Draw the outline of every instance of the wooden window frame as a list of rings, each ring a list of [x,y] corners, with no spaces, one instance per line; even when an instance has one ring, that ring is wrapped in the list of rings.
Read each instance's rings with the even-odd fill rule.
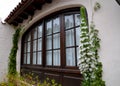
[[[77,50],[76,50],[78,46],[76,44],[76,28],[81,26],[77,25],[79,26],[75,26],[75,14],[80,14],[80,8],[71,8],[69,9],[68,9],[56,12],[45,17],[36,23],[32,25],[29,29],[29,30],[26,31],[22,38],[22,43],[23,47],[22,45],[21,60],[21,65],[30,66],[46,67],[47,69],[47,67],[50,68],[48,67],[53,68],[59,68],[74,69],[78,69],[77,64]],[[60,32],[55,33],[54,34],[52,30],[52,53],[54,49],[53,48],[53,35],[59,33],[60,35],[60,66],[51,66],[46,66],[46,36],[45,32],[46,34],[45,28],[46,30],[46,24],[45,24],[48,19],[52,19],[52,21],[53,22],[53,19],[56,17],[59,16],[60,20]],[[42,35],[42,56],[41,54],[42,59],[42,63],[41,65],[35,64],[34,65],[32,64],[33,58],[33,31],[36,27],[37,29],[40,24],[44,25],[43,26]],[[66,39],[65,41],[66,37],[65,37],[66,35],[65,34],[67,30],[71,30],[72,28],[74,31],[74,42],[75,46],[72,46],[68,48],[74,47],[73,48],[75,49],[75,66],[66,66],[66,47],[65,43],[66,45]],[[27,34],[31,33],[29,34],[31,34],[31,44],[30,48],[31,46],[30,53],[31,51],[30,56],[30,64],[24,64],[24,41]],[[70,28],[66,30],[65,29],[65,24],[64,20],[65,21],[64,17],[65,15],[69,15],[71,14],[73,15],[74,27]],[[36,48],[38,47],[38,43],[37,41]],[[37,38],[38,36],[38,29],[37,31]],[[27,54],[26,56],[26,62],[27,60]],[[52,60],[52,65],[53,65],[53,58]],[[39,38],[35,39],[38,41]],[[52,59],[53,57],[53,52],[52,54]],[[39,52],[37,51],[36,51],[37,53]],[[53,27],[53,23],[52,23],[52,24]],[[37,59],[37,55],[36,58]],[[37,64],[37,60],[36,61]],[[27,47],[26,48],[27,50]]]

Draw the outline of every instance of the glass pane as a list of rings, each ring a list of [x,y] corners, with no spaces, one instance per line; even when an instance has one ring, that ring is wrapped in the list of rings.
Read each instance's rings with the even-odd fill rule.
[[[60,50],[54,50],[53,55],[53,65],[58,66],[60,66]]]
[[[75,66],[75,49],[73,48],[67,48],[66,51],[66,65],[69,66]]]
[[[31,39],[31,37],[30,32],[27,37],[27,41],[30,41]]]
[[[42,37],[42,26],[41,24],[38,28],[38,37]]]
[[[24,54],[24,64],[26,64],[26,54]]]
[[[30,64],[30,53],[27,53],[27,64]]]
[[[80,57],[80,48],[79,47],[77,47],[77,63],[78,63]],[[77,65],[79,65],[77,64]]]
[[[80,14],[75,14],[75,24],[76,26],[80,25]]]
[[[52,65],[52,51],[47,51],[46,56],[46,65]]]
[[[56,48],[60,48],[60,34],[56,34],[54,35],[53,36],[53,48],[55,49]]]
[[[30,52],[30,46],[31,42],[28,42],[27,45],[27,52]]]
[[[58,32],[60,32],[60,20],[61,19],[57,18],[53,20],[53,33]]]
[[[35,28],[34,31],[34,37],[32,38],[36,39],[37,37],[37,28]]]
[[[41,38],[39,39],[38,40],[38,50],[42,50],[42,38]]]
[[[36,46],[37,40],[34,40],[33,43],[33,51],[36,51]]]
[[[67,29],[73,27],[74,23],[73,22],[73,15],[69,15],[65,16],[65,28]]]
[[[36,53],[33,53],[33,64],[36,64]]]
[[[37,64],[41,64],[40,65],[42,64],[42,59],[41,52],[38,52],[38,55]]]
[[[66,31],[66,47],[70,46],[74,46],[74,30],[73,29],[71,30]]]
[[[52,49],[52,36],[47,36],[47,43],[46,41],[47,45],[46,49]]]
[[[52,21],[48,21],[50,22],[47,22],[46,31],[46,33],[47,35],[52,34]]]
[[[80,43],[80,27],[79,27],[77,28],[76,29],[76,45],[78,45],[79,47]]]
[[[26,53],[26,43],[24,43],[24,53]]]

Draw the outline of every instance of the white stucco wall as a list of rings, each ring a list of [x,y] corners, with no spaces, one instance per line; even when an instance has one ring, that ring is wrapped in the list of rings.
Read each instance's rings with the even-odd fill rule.
[[[52,13],[59,10],[72,7],[76,7],[85,6],[87,10],[89,23],[90,23],[92,14],[92,6],[96,1],[100,3],[101,7],[101,9],[99,11],[95,12],[94,17],[94,21],[97,29],[99,30],[99,34],[101,39],[101,45],[100,54],[101,60],[103,64],[103,78],[105,81],[106,82],[106,86],[119,86],[120,84],[120,45],[119,47],[120,41],[120,7],[116,2],[115,0],[52,0],[54,1],[50,4],[45,4],[40,11],[36,11],[36,13],[31,21],[25,20],[23,24],[21,25],[25,25],[25,30],[27,30],[30,26],[43,17]],[[19,46],[19,50],[17,56],[17,68],[19,72],[20,66],[20,61],[21,45],[21,41],[20,39]]]
[[[4,81],[6,79],[8,66],[8,55],[9,57],[10,50],[12,46],[12,36],[14,32],[14,28],[13,30],[12,27],[7,24],[2,24],[0,19],[0,82]]]

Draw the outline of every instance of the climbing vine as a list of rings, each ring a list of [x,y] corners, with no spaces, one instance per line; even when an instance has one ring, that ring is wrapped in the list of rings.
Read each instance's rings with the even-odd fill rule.
[[[81,20],[81,27],[80,42],[81,46],[80,44],[80,56],[81,56],[79,60],[79,66],[81,73],[82,74],[84,79],[83,78],[82,86],[105,86],[105,82],[102,79],[102,63],[98,61],[99,59],[98,51],[100,47],[100,40],[98,36],[98,30],[95,29],[95,26],[93,22],[91,22],[90,29],[89,31],[87,22],[86,18],[86,15],[85,8],[83,7],[80,8]]]
[[[17,29],[14,35],[13,36],[13,41],[12,39],[13,45],[13,46],[10,53],[9,57],[8,70],[8,74],[15,75],[16,73],[16,57],[18,46],[18,42],[20,34],[21,28],[20,27],[18,28]]]

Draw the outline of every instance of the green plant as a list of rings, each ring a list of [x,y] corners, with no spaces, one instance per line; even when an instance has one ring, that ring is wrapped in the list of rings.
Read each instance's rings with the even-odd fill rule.
[[[25,75],[21,76],[20,75],[16,73],[16,75],[10,75],[8,76],[9,80],[8,82],[4,82],[0,83],[0,86],[61,86],[61,84],[55,83],[57,82],[53,79],[47,78],[42,82],[38,79],[38,76],[34,77],[33,78],[34,74],[33,73],[23,74]]]
[[[100,3],[96,2],[94,6],[94,11],[98,11],[101,7]]]
[[[18,29],[17,27],[17,31],[16,29],[14,36],[13,34],[13,46],[10,53],[9,57],[8,70],[8,74],[10,74],[15,75],[16,73],[16,57],[18,46],[18,42],[20,34],[21,28],[20,26]]]
[[[86,18],[85,8],[83,7],[80,8],[81,20],[81,26],[80,43],[81,43],[80,48],[80,52],[81,56],[79,60],[79,67],[81,72],[83,76],[83,79],[82,86],[105,86],[105,82],[102,79],[102,63],[98,61],[99,58],[98,51],[100,47],[100,40],[98,36],[98,30],[94,29],[95,28],[95,24],[94,26],[93,22],[91,23],[90,30],[88,30],[88,26]]]

